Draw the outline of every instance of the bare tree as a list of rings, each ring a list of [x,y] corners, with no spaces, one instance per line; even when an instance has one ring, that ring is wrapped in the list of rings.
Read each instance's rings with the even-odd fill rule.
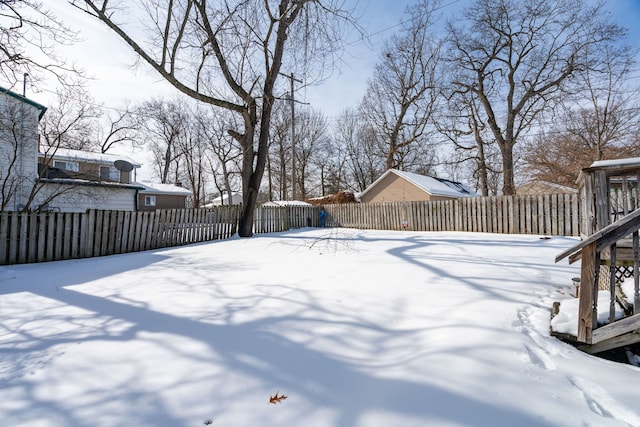
[[[290,164],[291,146],[291,116],[284,103],[277,103],[274,107],[271,129],[269,140],[268,176],[269,182],[269,199],[272,199],[277,192],[277,199],[285,201],[288,197],[288,184],[290,177],[287,173]],[[277,186],[277,191],[273,189]]]
[[[207,159],[207,165],[217,191],[221,196],[226,192],[230,203],[233,191],[232,182],[232,176],[238,174],[240,169],[238,163],[241,153],[240,148],[234,139],[226,132],[234,118],[230,113],[223,110],[215,110],[206,106],[202,108],[196,108],[194,114],[195,130],[204,145],[203,159]],[[223,205],[225,197],[220,197]]]
[[[597,52],[588,52],[590,56],[596,56],[593,62],[600,66],[581,70],[577,74],[577,78],[584,90],[578,93],[573,103],[565,103],[561,123],[566,123],[566,132],[578,140],[593,153],[593,160],[602,160],[607,147],[617,149],[628,147],[636,148],[633,138],[640,130],[640,105],[638,101],[640,86],[629,84],[630,70],[634,63],[634,56],[637,50],[622,44],[610,44],[601,47]]]
[[[494,175],[501,173],[501,166],[497,164],[496,159],[499,155],[498,148],[487,125],[487,121],[477,99],[469,94],[465,96],[460,94],[452,98],[442,97],[438,117],[433,121],[439,133],[454,145],[454,152],[439,161],[451,170],[456,165],[462,163],[469,163],[471,175],[483,195],[488,196],[497,192],[491,190]]]
[[[40,131],[44,145],[50,147],[89,151],[94,146],[93,139],[97,130],[96,121],[101,114],[99,109],[92,102],[86,91],[80,86],[64,86],[56,92],[55,99],[40,124]]]
[[[141,124],[140,135],[145,145],[149,148],[153,158],[155,173],[161,183],[171,183],[179,180],[180,170],[180,162],[182,158],[181,144],[184,139],[188,137],[188,112],[184,103],[176,99],[167,101],[158,99],[143,103],[136,114],[146,117]]]
[[[77,34],[69,28],[39,1],[35,0],[0,0],[0,74],[3,80],[9,83],[10,88],[25,80],[27,73],[32,81],[38,81],[48,75],[53,75],[66,84],[71,84],[67,77],[80,75],[79,70],[68,64],[55,53],[55,46],[61,44],[71,44],[77,40]]]
[[[345,147],[336,140],[329,137],[323,140],[319,150],[317,150],[314,159],[317,170],[319,174],[320,196],[337,193],[344,190],[352,189],[353,187],[349,181],[347,174],[346,162],[347,162]]]
[[[551,130],[547,132],[543,132],[536,136],[534,140],[524,145],[524,151],[523,158],[524,162],[523,171],[529,178],[552,182],[567,186],[574,187],[579,174],[583,168],[587,167],[596,160],[603,159],[616,159],[630,157],[636,157],[640,148],[640,141],[636,135],[629,135],[629,139],[621,140],[600,140],[600,144],[593,144],[599,140],[592,140],[583,136],[595,127],[594,120],[588,120],[587,125],[592,129],[585,129],[584,133],[577,135],[565,130]]]
[[[318,175],[314,181],[314,173],[319,173],[317,166],[317,160],[323,156],[318,154],[326,149],[328,134],[328,128],[326,117],[320,112],[312,109],[308,109],[299,113],[296,118],[297,126],[296,136],[298,140],[296,143],[296,164],[297,168],[296,177],[298,181],[297,187],[302,200],[311,197],[311,187],[318,187],[322,184]]]
[[[207,172],[207,158],[206,154],[208,141],[195,124],[192,112],[185,127],[186,132],[178,140],[178,148],[181,159],[181,171],[186,181],[186,185],[181,179],[176,184],[183,185],[192,191],[191,203],[193,208],[198,208],[205,203],[205,189],[209,176]]]
[[[343,175],[348,175],[349,186],[356,191],[362,191],[384,172],[384,159],[377,154],[378,138],[376,133],[363,119],[360,113],[356,110],[346,109],[337,120],[334,131],[334,142],[345,155],[344,164],[346,171]]]
[[[417,144],[428,145],[429,141],[427,130],[436,100],[437,91],[436,84],[440,52],[440,44],[432,37],[435,18],[434,14],[438,7],[438,3],[431,0],[423,0],[407,9],[408,19],[403,21],[401,32],[385,43],[381,60],[376,66],[360,109],[372,127],[380,136],[381,151],[385,158],[385,168],[410,168],[411,149]]]
[[[593,4],[584,0],[538,0],[523,2],[512,0],[475,0],[462,14],[463,19],[449,25],[449,58],[457,72],[452,81],[457,95],[476,98],[486,118],[486,125],[500,149],[502,160],[503,184],[502,193],[515,195],[514,168],[514,147],[531,128],[542,113],[556,107],[567,93],[576,89],[572,85],[576,73],[597,67],[603,59],[590,54],[618,39],[625,33],[621,28],[613,24],[602,3]]]
[[[245,237],[252,236],[253,214],[268,155],[268,141],[276,84],[284,61],[293,69],[298,64],[303,67],[335,50],[340,40],[337,33],[341,26],[331,25],[348,17],[339,7],[341,0],[280,0],[274,3],[269,1],[223,0],[218,1],[192,0],[176,0],[168,3],[152,0],[140,5],[136,2],[119,2],[115,5],[105,0],[75,0],[74,3],[108,26],[134,50],[136,54],[176,88],[194,99],[232,111],[242,117],[242,128],[227,130],[241,145],[243,154],[242,169],[243,207],[239,227],[239,235]],[[304,52],[304,58],[296,58],[297,52]],[[294,47],[297,42],[299,48],[288,51],[286,47]],[[147,30],[144,34],[137,30],[141,26]]]
[[[547,129],[525,146],[525,162],[524,171],[532,178],[573,186],[582,168],[589,166],[593,161],[637,156],[640,143],[637,137],[640,133],[640,105],[638,101],[640,89],[635,81],[629,79],[635,50],[623,44],[610,44],[598,48],[593,62],[600,66],[579,71],[575,77],[584,89],[568,99],[556,117],[549,117]]]
[[[40,125],[43,139],[45,144],[53,147],[104,153],[123,144],[134,145],[139,124],[136,116],[128,108],[120,111],[109,110],[94,102],[80,83],[76,85],[63,86],[56,91],[56,95],[48,111]]]
[[[134,146],[138,144],[137,135],[141,120],[140,117],[133,113],[132,108],[126,107],[122,110],[103,111],[100,115],[97,127],[97,132],[95,136],[96,142],[96,147],[100,152],[105,153],[114,148],[124,144],[128,146]]]

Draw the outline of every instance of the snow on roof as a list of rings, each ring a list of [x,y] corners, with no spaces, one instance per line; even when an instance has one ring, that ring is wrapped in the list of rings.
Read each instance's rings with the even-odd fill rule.
[[[191,191],[183,187],[171,184],[154,183],[143,181],[145,182],[135,182],[134,184],[145,188],[140,192],[143,193],[165,194],[168,195],[181,195],[188,196],[193,195]]]
[[[233,204],[242,204],[243,199],[242,194],[236,192],[232,192],[230,199],[228,194],[224,194],[213,199],[208,203],[202,206],[206,208],[215,206],[219,206],[223,204],[222,197],[224,195],[224,205]]]
[[[388,174],[393,173],[405,179],[431,195],[453,197],[465,197],[476,196],[476,193],[464,184],[440,178],[438,178],[401,171],[394,169],[389,169],[380,177],[359,195],[361,197],[388,175]]]
[[[314,206],[309,203],[302,201],[293,200],[291,201],[269,201],[262,204],[262,206],[272,207],[274,206],[278,207],[291,206]]]
[[[38,178],[38,181],[64,185],[82,186],[105,187],[114,188],[139,189],[144,188],[136,183],[129,184],[117,182],[109,181],[97,181],[84,179],[68,178]]]
[[[89,162],[106,163],[112,164],[117,160],[124,160],[130,163],[137,168],[141,167],[140,163],[136,162],[127,156],[117,154],[105,153],[100,153],[78,150],[59,148],[52,153],[39,153],[40,158],[46,155],[52,157],[56,160],[68,160]]]
[[[635,157],[633,158],[629,158],[606,160],[601,160],[593,162],[588,168],[599,168],[617,166],[623,167],[626,166],[640,166],[640,157]]]

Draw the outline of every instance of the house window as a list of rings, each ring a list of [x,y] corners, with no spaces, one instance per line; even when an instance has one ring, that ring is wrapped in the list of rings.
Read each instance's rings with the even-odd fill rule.
[[[76,162],[64,161],[55,160],[54,163],[54,167],[63,170],[75,172],[78,172],[78,163]]]
[[[101,179],[117,181],[121,180],[120,179],[120,171],[114,167],[110,166],[99,166],[99,175]]]
[[[145,206],[149,206],[152,207],[156,206],[156,196],[145,196]]]

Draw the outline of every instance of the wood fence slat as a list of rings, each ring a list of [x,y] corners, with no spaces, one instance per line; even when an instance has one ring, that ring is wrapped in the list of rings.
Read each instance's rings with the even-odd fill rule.
[[[38,237],[38,214],[34,213],[30,213],[28,216],[28,234],[29,236],[27,241],[28,249],[28,256],[26,262],[35,262],[37,259]]]
[[[18,261],[19,239],[19,214],[15,212],[10,215],[9,248],[9,252],[8,256],[9,260],[9,264],[14,264]]]
[[[8,252],[9,244],[8,246],[9,238],[9,216],[8,212],[0,212],[0,265],[8,264]]]
[[[558,215],[561,208],[558,203],[558,195],[550,195],[551,211],[551,217],[549,221],[550,223],[550,235],[558,235],[559,223],[563,221]]]
[[[132,226],[131,217],[131,212],[127,210],[124,214],[123,226],[122,235],[122,242],[121,244],[122,252],[125,253],[131,252],[131,238],[130,240]]]
[[[53,215],[55,219],[54,232],[54,237],[53,260],[58,260],[62,259],[63,244],[65,225],[65,219],[66,213],[56,212]]]
[[[94,225],[92,228],[91,232],[93,236],[93,241],[92,256],[100,256],[100,246],[102,239],[102,211],[96,210],[94,212]]]
[[[40,213],[37,217],[37,233],[36,240],[37,244],[36,261],[38,262],[42,262],[45,260],[45,256],[46,250],[48,233],[47,232],[47,213]]]
[[[136,226],[132,227],[133,235],[133,251],[136,252],[140,251],[141,227],[142,229],[142,216],[143,212],[132,212],[132,221]]]
[[[168,243],[169,241],[169,246],[178,246],[178,220],[177,213],[176,209],[171,209],[169,213],[169,219],[170,229]]]
[[[541,196],[542,200],[542,203],[544,207],[543,212],[544,210],[544,223],[545,227],[541,234],[551,234],[551,220],[552,214],[550,202],[550,196],[547,194]]]
[[[56,213],[51,212],[46,216],[47,226],[47,244],[45,258],[46,261],[50,261],[54,260],[55,235]]]
[[[100,251],[101,256],[104,255],[108,255],[108,243],[110,231],[110,216],[109,211],[102,211],[102,224],[100,228],[101,232]]]
[[[92,257],[94,220],[93,221],[94,210],[89,210],[84,214],[82,223],[81,240],[81,248],[79,256],[82,257]]]
[[[140,250],[144,250],[148,249],[148,236],[149,218],[150,212],[142,212],[141,237],[140,235]]]
[[[116,241],[120,239],[116,239],[117,233],[117,228],[118,224],[117,221],[118,215],[118,211],[108,211],[109,224],[108,231],[108,240],[106,248],[106,254],[111,255],[116,253]]]
[[[156,210],[157,225],[156,248],[161,248],[165,247],[166,243],[166,210]]]
[[[154,211],[150,212],[149,225],[149,229],[148,244],[147,249],[156,249],[157,247],[158,219],[158,212],[154,210]]]
[[[66,254],[65,257],[80,258],[81,246],[85,240],[81,240],[81,231],[82,225],[84,214],[76,213],[69,214],[65,214],[65,224],[63,248],[63,252]]]
[[[115,239],[113,250],[115,254],[120,254],[124,252],[122,246],[123,242],[124,218],[124,211],[118,211],[115,220],[115,225],[114,229]]]

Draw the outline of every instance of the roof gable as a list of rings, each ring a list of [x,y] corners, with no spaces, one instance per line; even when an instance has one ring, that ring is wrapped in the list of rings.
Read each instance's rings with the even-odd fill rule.
[[[34,107],[40,111],[39,116],[38,114],[38,119],[41,119],[47,109],[46,107],[27,98],[12,91],[2,87],[0,87],[0,92],[9,96],[19,101]]]

